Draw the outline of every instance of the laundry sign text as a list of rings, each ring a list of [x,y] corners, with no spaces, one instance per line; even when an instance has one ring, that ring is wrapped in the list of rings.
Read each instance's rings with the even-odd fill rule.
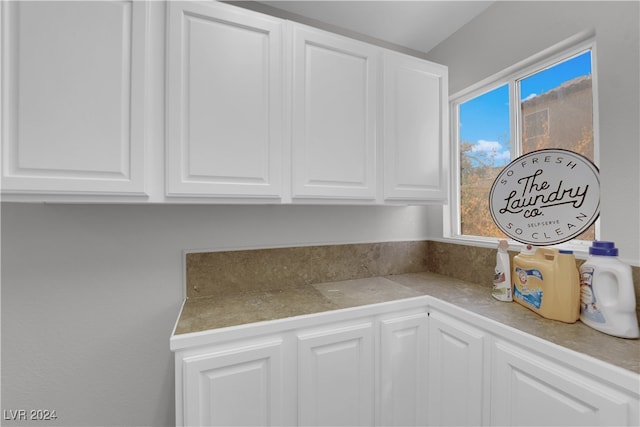
[[[489,203],[491,214],[496,225],[506,234],[517,241],[538,246],[561,243],[570,240],[584,232],[599,216],[599,176],[597,167],[585,157],[571,151],[558,149],[546,149],[532,152],[519,157],[506,166],[493,183],[490,194]]]

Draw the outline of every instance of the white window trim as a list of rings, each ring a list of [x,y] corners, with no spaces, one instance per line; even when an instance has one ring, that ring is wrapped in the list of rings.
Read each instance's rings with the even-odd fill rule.
[[[599,168],[600,158],[598,98],[596,60],[596,44],[593,32],[585,32],[577,35],[555,45],[477,83],[449,97],[450,119],[451,162],[449,203],[443,207],[443,238],[434,240],[473,246],[495,248],[499,239],[477,236],[461,235],[459,227],[460,176],[459,171],[460,155],[458,133],[458,104],[509,83],[509,95],[511,105],[519,105],[518,86],[515,82],[534,72],[552,65],[562,60],[590,49],[592,54],[592,69],[594,162]],[[586,259],[591,241],[573,240],[553,247],[572,250],[577,258]],[[511,141],[519,141],[521,124],[510,116],[511,130]],[[508,238],[510,250],[518,251],[524,244]],[[520,155],[520,144],[512,144],[512,160]],[[600,218],[595,222],[597,239],[600,234]]]

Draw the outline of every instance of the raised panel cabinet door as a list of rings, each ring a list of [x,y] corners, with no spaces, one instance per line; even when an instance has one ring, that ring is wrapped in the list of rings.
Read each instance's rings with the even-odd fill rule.
[[[431,311],[429,318],[429,358],[428,425],[437,426],[476,426],[484,424],[483,410],[485,406],[483,395],[487,379],[485,377],[485,333],[460,320],[437,311]]]
[[[293,91],[292,126],[293,198],[327,198],[365,200],[374,200],[376,196],[376,105],[378,49],[370,45],[301,25],[291,24],[293,44]]]
[[[228,349],[185,357],[182,362],[183,378],[184,426],[275,426],[282,425],[282,374],[283,342],[279,340],[241,344],[235,349]]]
[[[447,109],[448,87],[448,74],[447,67],[402,54],[385,51],[384,57],[384,136],[383,140],[384,152],[384,199],[388,201],[399,200],[422,202],[443,202],[447,199],[448,119]]]
[[[378,388],[379,398],[379,426],[424,426],[427,422],[427,360],[428,316],[426,312],[395,317],[381,320],[380,327],[380,380]]]
[[[116,2],[81,1],[77,2],[13,2],[2,2],[2,181],[2,191],[6,194],[76,194],[145,195],[145,141],[148,137],[145,122],[146,99],[145,90],[149,12],[149,2],[120,1]]]
[[[298,424],[306,426],[371,426],[373,422],[374,402],[374,382],[373,325],[369,322],[360,324],[298,333]]]
[[[596,380],[595,376],[587,375],[571,369],[570,365],[561,364],[505,341],[498,341],[494,344],[493,355],[491,401],[491,425],[532,426],[638,426],[637,400]]]
[[[167,196],[212,196],[281,198],[282,157],[283,83],[282,42],[284,21],[237,7],[217,2],[168,2],[169,17],[168,56],[168,73]]]

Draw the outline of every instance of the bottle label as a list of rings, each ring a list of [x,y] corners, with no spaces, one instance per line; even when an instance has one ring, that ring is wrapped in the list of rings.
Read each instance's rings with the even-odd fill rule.
[[[604,316],[598,307],[598,302],[593,289],[593,283],[594,267],[583,266],[580,271],[581,281],[580,286],[581,294],[581,304],[580,309],[582,317],[587,319],[596,323],[606,323]]]
[[[511,283],[507,280],[505,272],[496,267],[494,277],[492,291],[491,293],[493,297],[501,301],[512,301]]]
[[[535,278],[542,282],[543,278],[542,273],[536,269],[529,269],[529,270],[518,267],[516,267],[515,272],[515,279],[514,277],[515,285],[513,291],[513,297],[539,310],[542,304],[543,294],[542,288],[529,288],[530,283],[529,278]]]
[[[505,301],[510,301],[512,298],[511,292],[511,288],[509,287],[504,287],[500,288],[494,286],[492,290],[492,296],[496,298],[497,299]]]

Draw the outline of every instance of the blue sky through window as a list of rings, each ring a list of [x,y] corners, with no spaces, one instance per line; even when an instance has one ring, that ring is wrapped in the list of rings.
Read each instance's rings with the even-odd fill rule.
[[[471,151],[480,155],[484,153],[491,153],[494,149],[496,153],[496,166],[509,164],[510,151],[509,88],[506,84],[470,100],[460,105],[459,115],[460,141],[474,144]]]
[[[461,142],[473,143],[472,154],[483,155],[495,154],[495,166],[504,166],[510,162],[510,129],[509,88],[506,84],[477,97],[463,103],[459,107],[459,138]],[[520,81],[521,101],[547,92],[574,78],[591,74],[591,52],[588,51],[570,59],[527,77]]]

